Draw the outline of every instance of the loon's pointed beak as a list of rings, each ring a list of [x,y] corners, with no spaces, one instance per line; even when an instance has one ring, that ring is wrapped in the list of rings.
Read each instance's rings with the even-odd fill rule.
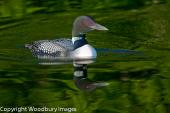
[[[96,24],[92,26],[88,26],[92,29],[97,30],[107,30],[109,29],[101,25],[96,23]]]

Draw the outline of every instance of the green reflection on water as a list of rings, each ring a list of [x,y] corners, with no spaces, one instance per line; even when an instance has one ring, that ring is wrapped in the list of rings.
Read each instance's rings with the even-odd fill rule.
[[[76,107],[78,113],[141,113],[170,113],[170,92],[169,88],[170,70],[169,71],[170,65],[169,60],[170,56],[169,52],[170,48],[169,39],[170,35],[169,30],[170,20],[169,7],[169,3],[164,4],[159,4],[132,10],[108,10],[92,11],[66,12],[30,15],[22,19],[9,19],[1,20],[0,33],[0,106],[12,107],[19,106],[36,106],[59,107]],[[89,65],[88,74],[89,78],[95,81],[101,81],[110,82],[109,86],[90,92],[84,92],[76,88],[73,81],[73,67],[71,64],[65,65],[59,65],[49,66],[39,65],[37,60],[31,54],[28,50],[23,48],[24,44],[37,40],[48,39],[53,39],[61,37],[71,37],[72,20],[79,15],[91,15],[97,22],[111,29],[107,32],[100,32],[96,31],[92,32],[87,35],[89,42],[97,48],[125,49],[129,49],[141,51],[145,53],[146,57],[138,57],[127,55],[112,54],[108,55],[99,54],[97,61],[93,64]]]

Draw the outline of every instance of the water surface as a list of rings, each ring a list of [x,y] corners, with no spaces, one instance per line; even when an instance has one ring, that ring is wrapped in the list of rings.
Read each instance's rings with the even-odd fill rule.
[[[170,17],[169,12],[169,4],[162,5],[155,5],[141,9],[133,10],[114,10],[116,11],[109,10],[106,12],[69,12],[31,15],[19,20],[15,20],[11,22],[7,22],[0,26],[0,106],[12,107],[21,106],[30,106],[41,107],[45,106],[50,107],[55,107],[76,108],[78,113],[166,113],[170,112],[170,93],[169,86],[170,72],[169,68],[170,66],[169,59],[170,54],[169,37],[170,35],[168,26]],[[107,82],[111,85],[94,90],[96,91],[88,92],[78,89],[75,85],[73,79],[73,67],[72,62],[66,63],[59,65],[43,65],[39,64],[40,61],[33,57],[30,51],[24,48],[24,44],[37,40],[48,39],[53,39],[63,37],[71,37],[71,29],[74,18],[82,14],[85,15],[90,15],[94,17],[98,23],[104,25],[110,29],[108,32],[100,32],[96,31],[92,32],[87,35],[89,43],[98,49],[98,57],[94,63],[88,65],[88,78],[93,81]],[[8,20],[1,20],[2,22]]]

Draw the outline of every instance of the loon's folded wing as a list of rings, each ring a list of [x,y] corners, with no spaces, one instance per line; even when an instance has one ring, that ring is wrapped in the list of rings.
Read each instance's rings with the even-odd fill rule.
[[[74,47],[73,46],[72,40],[70,39],[56,39],[54,40],[50,40],[54,43],[55,45],[55,43],[60,45],[64,47],[69,51],[73,51]]]
[[[71,47],[70,41],[65,40],[64,42],[64,39],[59,39],[57,40],[44,40],[36,41],[31,44],[26,44],[25,46],[28,48],[32,51],[33,55],[41,59],[54,59],[58,57],[66,57],[68,55],[69,51],[71,51],[72,48]],[[65,41],[65,45],[64,43]],[[68,43],[70,44],[67,44]]]

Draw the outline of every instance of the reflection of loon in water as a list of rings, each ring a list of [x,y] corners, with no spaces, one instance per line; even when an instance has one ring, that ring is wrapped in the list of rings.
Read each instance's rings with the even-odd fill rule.
[[[77,64],[74,64],[74,76],[73,78],[76,86],[80,89],[84,91],[92,91],[96,89],[97,88],[98,88],[109,85],[109,83],[103,82],[93,82],[86,77],[88,77],[87,72],[87,65],[85,64],[79,64],[81,65]]]
[[[97,54],[95,49],[90,45],[88,43],[85,37],[85,33],[86,33],[93,30],[108,30],[107,28],[101,25],[96,23],[91,17],[85,16],[81,16],[76,18],[73,24],[72,35],[72,39],[63,39],[47,40],[43,40],[35,41],[31,44],[26,44],[25,47],[29,48],[33,54],[35,56],[39,58],[40,59],[56,59],[58,58],[65,59],[69,58],[74,59],[92,59],[96,58]]]

